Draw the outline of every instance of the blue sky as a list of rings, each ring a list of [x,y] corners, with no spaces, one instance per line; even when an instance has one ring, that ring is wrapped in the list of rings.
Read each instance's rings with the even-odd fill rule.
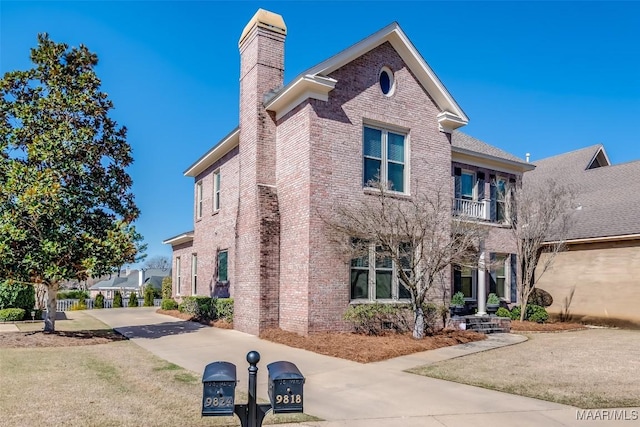
[[[603,142],[613,164],[640,159],[640,140],[636,126],[640,117],[640,2],[389,2],[385,1],[323,2],[114,1],[40,2],[1,0],[0,5],[0,73],[30,67],[28,55],[39,32],[48,32],[53,40],[73,45],[85,44],[99,56],[98,74],[115,106],[113,117],[128,128],[135,161],[129,171],[134,181],[133,190],[142,213],[137,225],[149,246],[148,255],[171,255],[170,247],[161,244],[163,239],[193,228],[193,179],[184,177],[182,172],[238,124],[239,62],[237,43],[243,28],[259,7],[282,14],[289,29],[285,49],[285,83],[301,72],[396,20],[471,120],[462,131],[521,157],[530,151],[533,160]]]

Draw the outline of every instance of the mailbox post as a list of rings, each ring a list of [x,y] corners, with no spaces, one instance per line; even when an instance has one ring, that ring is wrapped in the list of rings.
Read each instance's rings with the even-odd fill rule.
[[[303,411],[303,386],[305,380],[295,364],[286,361],[274,362],[267,366],[269,373],[269,388],[270,404],[257,404],[257,376],[260,354],[254,350],[247,354],[246,359],[249,364],[248,395],[248,404],[234,404],[236,380],[236,366],[228,362],[213,362],[206,366],[203,375],[203,393],[202,416],[229,416],[235,413],[240,419],[242,427],[261,427],[264,417],[270,409],[275,413],[294,413]]]

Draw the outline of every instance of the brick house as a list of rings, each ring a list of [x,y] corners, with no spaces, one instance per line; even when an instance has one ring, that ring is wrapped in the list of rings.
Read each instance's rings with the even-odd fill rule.
[[[497,293],[507,302],[515,302],[514,246],[503,218],[504,208],[500,190],[508,182],[520,181],[524,172],[535,166],[456,130],[468,122],[467,116],[395,22],[308,70],[284,85],[284,43],[287,32],[283,17],[260,9],[247,25],[240,38],[240,124],[185,171],[185,176],[194,178],[194,230],[164,240],[173,247],[173,279],[175,296],[198,295],[232,296],[235,301],[234,327],[256,335],[265,328],[276,327],[302,334],[325,330],[342,330],[348,327],[341,318],[351,302],[400,301],[404,294],[394,279],[386,295],[376,295],[376,265],[369,266],[369,288],[359,293],[350,281],[350,262],[341,258],[327,237],[324,217],[330,216],[333,207],[376,195],[365,183],[378,172],[400,197],[412,197],[412,187],[427,183],[449,188],[454,201],[451,214],[461,211],[487,224],[490,232],[483,246],[483,259],[501,260],[501,267],[449,271],[446,278],[453,291],[463,290],[469,302],[482,314],[488,291]]]

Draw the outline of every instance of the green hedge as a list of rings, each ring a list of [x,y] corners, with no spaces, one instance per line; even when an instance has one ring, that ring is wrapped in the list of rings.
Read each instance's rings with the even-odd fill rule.
[[[123,307],[123,301],[121,292],[116,290],[114,294],[113,307],[114,308],[119,308]]]
[[[234,309],[234,300],[231,298],[219,298],[215,299],[214,298],[216,315],[217,319],[222,319],[230,323],[234,322],[233,321]]]
[[[541,306],[533,304],[528,304],[526,313],[524,319],[532,322],[543,323],[547,321],[549,316],[545,308]],[[520,320],[521,310],[521,306],[515,306],[511,311],[510,315],[512,320]]]
[[[148,285],[144,287],[144,299],[143,306],[148,307],[153,307],[154,305],[155,290],[151,284],[148,284]]]
[[[182,302],[178,307],[179,311],[194,316],[195,319],[199,321],[210,321],[219,319],[223,319],[230,323],[233,322],[233,299],[229,298],[213,298],[202,296],[187,296],[189,297],[184,297]]]
[[[78,290],[70,290],[68,291],[62,291],[58,292],[56,297],[58,300],[69,299],[88,299],[90,294],[86,291]]]
[[[29,311],[33,309],[35,305],[35,291],[33,285],[19,283],[8,280],[0,282],[0,309],[13,308],[20,308],[26,311]]]
[[[170,298],[168,299],[163,299],[161,303],[161,309],[164,310],[173,310],[177,309],[178,305],[176,301]]]
[[[363,304],[351,305],[346,311],[343,318],[352,324],[356,332],[371,335],[380,335],[388,331],[405,332],[409,330],[409,326],[406,320],[411,313],[408,305],[373,303],[367,303]],[[431,313],[431,307],[426,309]]]
[[[135,291],[131,291],[133,292],[130,292],[128,303],[128,307],[138,307],[138,297],[136,292]]]
[[[24,319],[26,311],[21,308],[6,308],[4,309],[0,309],[0,321],[20,321]]]

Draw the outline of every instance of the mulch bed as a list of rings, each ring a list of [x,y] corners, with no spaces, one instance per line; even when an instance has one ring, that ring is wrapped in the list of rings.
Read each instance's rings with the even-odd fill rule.
[[[31,332],[10,332],[0,334],[0,348],[22,348],[45,347],[67,347],[103,344],[126,340],[127,338],[111,330],[89,330],[87,331],[57,331],[53,333],[45,333],[41,331]]]
[[[159,314],[162,314],[189,321],[196,321],[192,315],[185,313],[183,313],[178,310],[165,310],[159,309],[155,311]],[[208,322],[200,321],[199,323],[223,329],[233,329],[233,323],[228,322],[223,319],[219,319],[217,320]]]
[[[588,329],[585,325],[575,323],[561,322],[539,323],[524,321],[511,321],[511,332],[564,332]]]
[[[486,338],[485,334],[469,331],[444,330],[420,340],[416,340],[409,334],[391,334],[383,336],[371,336],[352,333],[335,333],[331,332],[311,334],[307,337],[277,329],[270,329],[260,334],[260,338],[279,343],[292,347],[304,349],[317,353],[363,363],[368,363],[448,346],[482,340]]]

